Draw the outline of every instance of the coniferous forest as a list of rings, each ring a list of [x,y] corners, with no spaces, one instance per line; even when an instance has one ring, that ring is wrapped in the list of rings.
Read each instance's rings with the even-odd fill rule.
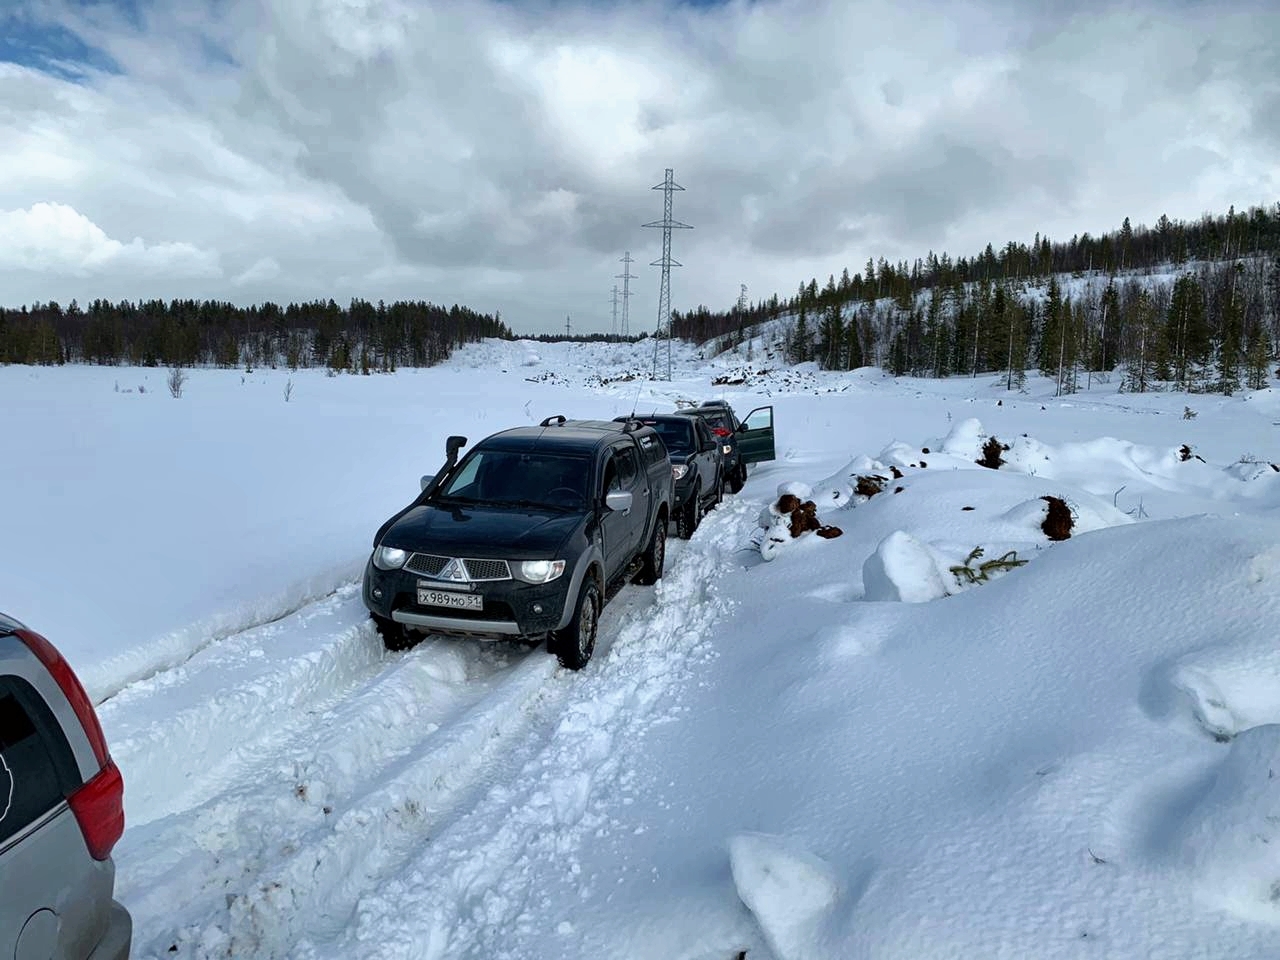
[[[1021,386],[1030,368],[1056,379],[1058,393],[1071,393],[1090,380],[1120,375],[1119,388],[1138,392],[1163,388],[1227,393],[1266,385],[1280,345],[1280,204],[1186,223],[1162,217],[1154,227],[1124,225],[1102,237],[1079,235],[1064,243],[1037,236],[1030,245],[1013,241],[970,258],[929,255],[912,263],[867,262],[863,272],[804,282],[789,300],[773,297],[743,309],[715,312],[703,307],[672,317],[673,336],[723,348],[746,343],[754,326],[765,320],[788,318],[778,345],[791,362],[814,361],[827,370],[877,365],[896,375],[934,376],[1002,374],[1011,389]]]
[[[877,365],[896,375],[932,376],[1003,374],[1010,388],[1021,387],[1030,368],[1055,378],[1059,393],[1074,392],[1082,381],[1121,375],[1121,389],[1140,391],[1162,388],[1229,393],[1265,385],[1280,346],[1280,203],[1186,222],[1161,217],[1154,227],[1124,225],[1103,236],[1078,235],[1063,243],[1037,235],[1030,244],[1011,241],[968,258],[931,254],[912,263],[868,260],[862,272],[801,283],[795,295],[719,312],[704,307],[672,314],[672,336],[725,349],[743,345],[762,321],[786,318],[778,345],[792,362],[813,361],[830,370]],[[514,337],[499,315],[421,302],[320,301],[243,307],[222,301],[158,300],[113,303],[99,299],[82,308],[76,301],[0,309],[0,363],[171,366],[281,365],[367,372],[438,364],[461,345],[488,337]],[[619,339],[601,334],[580,334],[569,339]],[[537,339],[567,339],[552,332]]]
[[[359,299],[344,307],[331,300],[282,306],[270,302],[245,308],[221,301],[159,300],[113,303],[97,299],[82,309],[74,299],[65,309],[56,302],[0,310],[0,363],[52,364],[67,363],[154,366],[258,366],[321,367],[357,372],[390,371],[402,366],[427,367],[445,360],[455,347],[489,337],[512,337],[499,315],[482,314],[458,305],[448,308],[418,301],[373,304]]]

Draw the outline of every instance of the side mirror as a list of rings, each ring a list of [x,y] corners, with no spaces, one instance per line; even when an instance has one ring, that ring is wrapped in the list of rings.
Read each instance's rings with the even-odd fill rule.
[[[625,513],[631,509],[633,505],[633,493],[630,491],[611,491],[606,494],[605,501],[606,507],[612,511]]]
[[[433,477],[427,475],[423,475],[420,480],[420,490],[426,490],[429,485],[433,482]]]

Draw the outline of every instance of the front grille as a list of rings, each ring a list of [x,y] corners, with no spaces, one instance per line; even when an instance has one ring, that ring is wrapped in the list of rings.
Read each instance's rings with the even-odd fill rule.
[[[405,569],[417,574],[433,577],[440,573],[450,558],[418,553],[414,553],[405,564]]]
[[[510,568],[506,560],[464,559],[464,564],[471,580],[503,580],[511,578]]]
[[[512,579],[509,564],[504,560],[461,558],[468,580],[475,581],[496,581]],[[406,563],[404,568],[412,573],[437,579],[454,558],[414,552]]]

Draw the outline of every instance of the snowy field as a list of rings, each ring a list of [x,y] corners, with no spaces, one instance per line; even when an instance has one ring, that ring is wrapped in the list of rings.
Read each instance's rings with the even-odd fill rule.
[[[370,377],[278,370],[192,372],[181,399],[169,397],[163,369],[0,367],[0,607],[57,642],[90,689],[126,783],[127,832],[117,849],[118,895],[133,913],[137,958],[208,957],[733,960],[844,960],[851,958],[1276,958],[1280,943],[1280,469],[1280,389],[1228,397],[1117,393],[1119,378],[1064,399],[1034,376],[1025,393],[1006,393],[994,377],[929,381],[712,359],[677,345],[672,381],[649,381],[654,347],[487,342],[459,352],[447,367]],[[378,524],[417,494],[419,477],[439,468],[447,434],[483,435],[554,414],[598,418],[724,395],[739,412],[774,405],[778,455],[706,519],[691,541],[670,540],[666,577],[655,587],[627,587],[606,608],[595,659],[578,675],[516,644],[431,640],[404,654],[385,653],[360,603],[357,582]],[[811,495],[835,540],[765,529],[780,488]],[[1070,539],[1047,538],[1048,495],[1071,510]],[[993,435],[1005,464],[993,471],[975,463]],[[952,570],[1005,557],[982,581]],[[858,495],[858,478],[884,478],[882,493]]]

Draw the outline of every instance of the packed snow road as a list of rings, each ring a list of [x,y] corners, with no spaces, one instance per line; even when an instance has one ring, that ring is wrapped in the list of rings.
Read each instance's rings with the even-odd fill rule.
[[[502,956],[501,932],[535,895],[531,868],[550,857],[572,871],[573,849],[606,824],[608,806],[627,791],[629,745],[676,710],[671,688],[704,655],[707,629],[723,611],[711,585],[718,560],[709,544],[672,544],[665,579],[652,588],[627,586],[605,607],[597,656],[587,671],[570,674],[544,651],[516,645],[430,640],[404,655],[384,652],[353,583],[285,617],[212,643],[186,663],[127,687],[99,708],[128,781],[129,830],[118,850],[119,894],[134,914],[136,957],[325,956]],[[398,936],[401,915],[413,922]]]

